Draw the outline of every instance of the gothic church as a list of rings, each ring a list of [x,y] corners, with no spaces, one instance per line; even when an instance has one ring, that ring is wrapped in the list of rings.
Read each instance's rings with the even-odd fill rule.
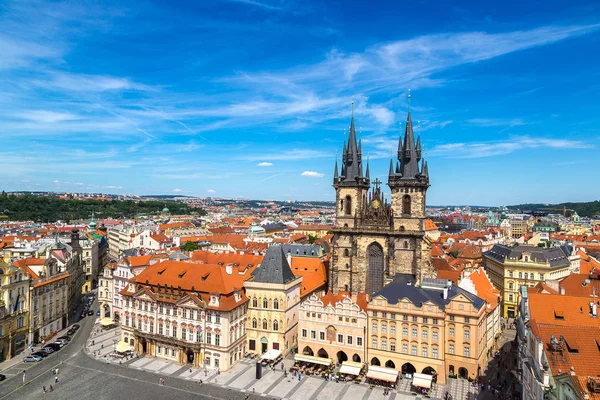
[[[336,193],[336,214],[329,281],[329,287],[336,294],[340,291],[348,291],[353,295],[359,292],[374,293],[380,290],[399,273],[414,275],[418,283],[423,277],[436,277],[431,261],[431,243],[425,235],[425,218],[426,192],[429,186],[428,166],[421,153],[420,135],[415,143],[411,116],[409,108],[404,138],[400,137],[396,163],[391,159],[387,185],[391,191],[391,205],[384,197],[381,187],[382,182],[377,179],[371,184],[368,161],[364,174],[361,141],[357,142],[353,114],[351,120],[348,142],[344,141],[341,172],[336,159],[333,182]]]

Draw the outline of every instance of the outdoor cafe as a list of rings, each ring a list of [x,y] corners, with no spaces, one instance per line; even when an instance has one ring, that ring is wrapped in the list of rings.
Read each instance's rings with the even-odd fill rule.
[[[398,379],[399,372],[395,369],[382,367],[378,366],[370,365],[367,372],[367,379],[370,384],[394,388]]]
[[[331,359],[327,358],[296,354],[294,358],[295,362],[294,366],[289,370],[294,371],[307,375],[312,375],[325,376],[327,370],[331,370],[333,363]]]

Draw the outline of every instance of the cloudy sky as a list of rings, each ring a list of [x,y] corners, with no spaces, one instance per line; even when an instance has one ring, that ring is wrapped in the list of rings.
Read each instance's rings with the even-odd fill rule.
[[[0,187],[5,190],[42,190],[236,197],[267,199],[335,199],[331,184],[335,158],[341,152],[354,98],[356,126],[361,128],[364,156],[370,158],[372,178],[385,179],[391,151],[395,150],[407,109],[407,89],[411,89],[411,111],[416,125],[418,120],[431,178],[428,203],[497,205],[530,202],[586,201],[599,198],[597,154],[600,116],[600,2],[548,1],[541,10],[532,2],[503,2],[501,8],[486,2],[456,2],[226,0],[202,1],[6,1],[0,2]]]

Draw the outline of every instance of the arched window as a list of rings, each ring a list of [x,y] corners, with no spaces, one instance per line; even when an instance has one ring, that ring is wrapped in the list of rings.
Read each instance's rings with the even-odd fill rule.
[[[406,249],[408,248],[408,241],[404,241],[403,247]]]
[[[263,308],[267,309],[268,307],[268,301],[265,297],[263,300]]]
[[[274,331],[278,331],[278,326],[279,324],[277,320],[273,321],[273,329]]]
[[[342,200],[344,199],[340,200],[340,211],[344,211],[344,200]]]
[[[349,251],[348,249],[344,249],[344,256],[347,257],[349,256]]]
[[[409,195],[404,195],[402,199],[402,214],[406,215],[410,215],[411,213],[411,199]]]
[[[257,327],[257,322],[256,318],[253,318],[252,323],[252,328],[256,329]]]
[[[267,320],[265,319],[263,319],[263,329],[265,330],[269,329],[268,328]]]
[[[350,196],[348,194],[345,199],[345,214],[347,215],[351,215],[352,211],[352,200]]]
[[[252,306],[256,308],[257,306],[258,308],[258,303],[257,298],[254,297],[252,301]]]
[[[279,302],[276,298],[273,302],[273,308],[277,310],[278,308],[279,310]]]

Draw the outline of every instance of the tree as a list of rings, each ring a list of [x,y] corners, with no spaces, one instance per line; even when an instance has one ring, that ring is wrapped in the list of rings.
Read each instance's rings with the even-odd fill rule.
[[[459,251],[455,250],[456,251],[452,251],[448,254],[450,255],[454,258],[457,258],[459,254]]]
[[[318,241],[318,237],[315,235],[309,234],[308,236],[308,240],[310,244],[313,244],[317,239]]]
[[[201,249],[201,246],[195,243],[188,241],[181,245],[180,248],[183,251],[190,252]]]

